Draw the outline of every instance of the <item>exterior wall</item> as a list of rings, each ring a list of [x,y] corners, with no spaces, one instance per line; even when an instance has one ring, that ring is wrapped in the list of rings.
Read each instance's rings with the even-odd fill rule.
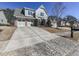
[[[52,22],[52,27],[57,28],[57,22],[58,21],[54,20]]]
[[[70,23],[67,22],[66,25],[69,26],[70,26]]]
[[[65,21],[61,21],[61,26],[65,26]]]
[[[0,24],[7,24],[7,20],[3,12],[4,11],[0,11]]]
[[[28,16],[33,17],[33,15],[34,11],[29,9],[25,9],[25,16]],[[32,12],[32,15],[29,15],[28,13],[29,11]]]
[[[57,23],[56,22],[52,22],[52,27],[57,28]]]
[[[37,19],[45,19],[47,22],[48,16],[45,11],[44,9],[38,8],[35,13],[37,14],[35,14]],[[40,13],[44,13],[44,16],[41,16]]]

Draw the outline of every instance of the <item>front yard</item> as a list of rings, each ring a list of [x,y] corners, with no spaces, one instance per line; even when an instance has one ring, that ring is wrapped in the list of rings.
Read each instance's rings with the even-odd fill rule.
[[[11,37],[16,28],[12,26],[0,26],[0,40],[4,40],[3,41],[5,40],[9,40]]]
[[[40,27],[43,29],[51,33],[55,33],[60,36],[66,38],[77,41],[79,41],[79,31],[75,32],[77,31],[74,31],[73,36],[73,38],[71,38],[71,33],[70,35],[71,31],[69,29],[61,28],[56,28],[44,27]]]
[[[55,33],[62,32],[66,32],[70,30],[64,28],[63,29],[59,28],[55,28],[47,27],[42,27],[43,29],[51,33]]]

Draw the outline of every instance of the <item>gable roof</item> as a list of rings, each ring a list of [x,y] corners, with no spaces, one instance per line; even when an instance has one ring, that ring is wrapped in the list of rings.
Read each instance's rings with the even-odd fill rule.
[[[24,9],[29,10],[36,11],[34,9],[30,8],[24,7]]]
[[[44,9],[46,8],[42,5],[40,5],[40,8]]]
[[[23,9],[23,8],[16,8],[14,12],[14,16],[25,16],[21,13]]]
[[[3,11],[1,9],[0,11],[0,20],[2,20],[2,19],[6,21],[7,24],[7,20]]]
[[[16,17],[17,16],[26,18],[26,16],[22,13],[22,9],[23,10],[25,9],[34,11],[36,10],[29,8],[25,7],[23,8],[16,8],[14,11],[14,16]],[[48,15],[46,10],[44,6],[42,4],[39,8],[43,9],[43,11],[44,9],[47,15]]]
[[[21,12],[25,9],[23,8],[16,8],[14,12],[14,17],[19,18],[27,19],[25,18],[30,19],[36,19],[34,17],[26,16]]]
[[[0,10],[0,18],[5,19],[6,19],[4,12]]]
[[[40,8],[43,9],[46,13],[48,15],[46,8],[45,9],[44,5],[40,5],[39,9]]]

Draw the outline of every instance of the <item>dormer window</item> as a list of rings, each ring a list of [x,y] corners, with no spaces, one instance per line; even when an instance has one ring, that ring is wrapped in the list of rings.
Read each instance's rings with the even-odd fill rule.
[[[41,11],[40,16],[44,16],[44,12],[43,14]]]

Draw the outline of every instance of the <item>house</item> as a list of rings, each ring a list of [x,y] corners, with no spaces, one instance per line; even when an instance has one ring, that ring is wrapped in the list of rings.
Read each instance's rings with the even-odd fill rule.
[[[63,19],[59,19],[59,24],[57,24],[61,27],[64,27],[66,25],[66,21]]]
[[[45,20],[47,23],[48,16],[47,11],[43,5],[41,5],[35,12],[36,19],[37,19],[41,22],[43,20]]]
[[[49,16],[48,19],[51,20],[52,27],[57,28],[57,21],[56,16]]]
[[[36,19],[39,20],[40,23],[44,18],[47,22],[48,14],[47,16],[47,12],[44,6],[42,4],[38,9],[34,10],[34,9],[23,7],[25,8],[16,8],[14,12],[14,16],[16,19],[15,24],[18,28],[19,27],[32,26],[30,25],[34,22],[32,21]]]
[[[77,27],[78,25],[78,21],[76,20],[71,21],[73,20],[67,20],[66,22],[66,26],[70,26],[69,27],[71,26],[71,22],[72,22],[74,27]]]
[[[57,28],[58,27],[65,26],[65,20],[61,19],[63,18],[58,18],[55,16],[49,16],[48,19],[51,20],[52,27]]]
[[[20,27],[24,27],[25,25],[26,27],[27,21],[31,22],[31,20],[35,19],[32,14],[32,13],[30,12],[34,10],[27,8],[18,8],[16,9],[15,10],[14,15],[16,19],[15,22],[15,26]]]
[[[8,24],[7,20],[3,11],[1,9],[0,11],[0,24],[5,25],[3,24]]]

